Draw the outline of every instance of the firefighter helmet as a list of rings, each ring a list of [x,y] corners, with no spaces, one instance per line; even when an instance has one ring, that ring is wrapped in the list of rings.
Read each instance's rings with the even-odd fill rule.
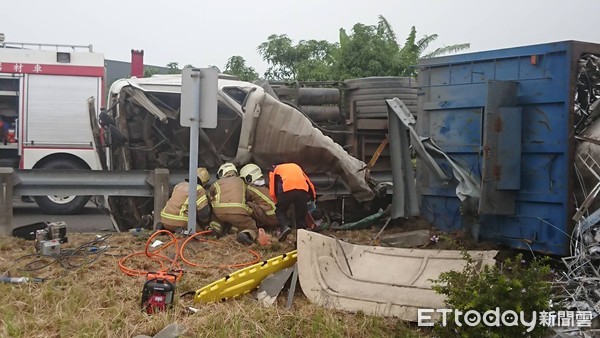
[[[261,178],[263,178],[263,174],[261,168],[255,164],[251,163],[250,163],[242,167],[240,171],[240,176],[245,182],[249,184]]]
[[[197,168],[197,176],[201,185],[203,185],[207,184],[210,180],[210,175],[207,169],[203,167],[199,167],[201,168]]]
[[[238,175],[238,171],[236,167],[233,163],[225,163],[219,167],[217,174],[217,178],[221,178],[225,176],[227,174],[231,172],[234,172],[236,177]]]

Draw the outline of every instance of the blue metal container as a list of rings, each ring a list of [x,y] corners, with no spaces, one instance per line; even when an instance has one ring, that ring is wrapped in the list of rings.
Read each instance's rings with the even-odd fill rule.
[[[578,60],[585,54],[600,55],[600,44],[566,41],[552,43],[420,60],[418,81],[420,89],[417,129],[419,136],[428,137],[480,184],[481,196],[475,206],[462,205],[456,194],[457,179],[445,183],[432,173],[419,161],[417,167],[417,183],[420,196],[422,215],[443,231],[459,230],[466,226],[479,238],[512,247],[560,255],[568,255],[570,236],[574,223],[571,219],[575,211],[573,198],[574,176],[574,103]],[[451,167],[446,159],[436,158],[449,177],[453,176]]]

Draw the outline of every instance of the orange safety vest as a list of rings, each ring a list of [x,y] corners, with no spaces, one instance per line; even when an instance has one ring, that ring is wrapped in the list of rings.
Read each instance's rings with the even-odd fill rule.
[[[316,192],[313,184],[301,168],[301,167],[294,163],[285,163],[276,166],[269,174],[269,191],[273,201],[277,202],[276,193],[276,176],[280,177],[282,184],[282,189],[284,193],[291,190],[302,190],[311,193],[313,199],[316,199]]]
[[[172,226],[181,227],[187,226],[188,220],[189,201],[188,192],[189,186],[188,182],[181,182],[175,186],[171,197],[167,202],[160,214],[162,223]],[[200,210],[207,206],[208,202],[204,188],[198,184],[197,191],[196,210]]]

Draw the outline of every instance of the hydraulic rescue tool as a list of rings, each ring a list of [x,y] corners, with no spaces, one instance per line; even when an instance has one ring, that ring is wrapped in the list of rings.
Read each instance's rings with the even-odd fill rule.
[[[141,300],[142,310],[149,314],[153,314],[170,308],[173,304],[176,281],[176,275],[163,272],[149,272],[147,275],[147,280],[144,285],[142,292],[142,302]]]

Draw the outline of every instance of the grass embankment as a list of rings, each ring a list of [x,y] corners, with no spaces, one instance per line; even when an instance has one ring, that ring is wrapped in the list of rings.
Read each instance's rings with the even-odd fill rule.
[[[0,237],[0,273],[9,273],[12,277],[29,276],[48,278],[44,283],[10,284],[0,282],[0,337],[130,337],[140,334],[153,335],[169,324],[177,322],[185,328],[184,337],[383,337],[391,336],[402,337],[427,336],[427,332],[393,318],[383,318],[326,309],[310,303],[299,289],[296,293],[292,309],[288,310],[284,307],[286,292],[282,292],[275,306],[267,308],[260,305],[250,294],[226,302],[204,305],[193,304],[192,299],[178,297],[184,292],[198,289],[236,270],[214,267],[218,265],[246,261],[250,258],[246,248],[237,243],[229,236],[214,244],[192,243],[186,253],[186,258],[198,264],[213,266],[204,268],[182,265],[185,273],[177,285],[175,306],[172,310],[154,315],[147,315],[140,310],[141,292],[146,277],[129,277],[119,269],[117,262],[123,255],[144,249],[146,239],[128,234],[116,234],[107,241],[112,248],[92,263],[78,268],[66,269],[57,263],[34,271],[22,271],[40,267],[37,263],[26,266],[31,259],[18,261],[20,257],[35,252],[33,242],[7,237]],[[257,248],[264,260],[294,249],[293,243],[278,244]],[[367,244],[377,231],[366,230],[358,232],[337,232],[337,238],[350,238],[349,242]],[[95,238],[94,234],[69,234],[69,243],[63,244],[63,249],[74,248]],[[142,257],[130,261],[128,266],[149,270],[156,270],[158,265]],[[198,312],[190,313],[188,306],[197,308]],[[70,265],[77,265],[83,261],[75,261]]]

